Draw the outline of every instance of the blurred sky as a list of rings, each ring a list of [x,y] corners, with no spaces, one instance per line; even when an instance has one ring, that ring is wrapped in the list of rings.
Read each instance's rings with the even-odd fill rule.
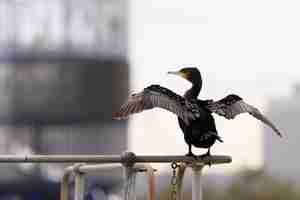
[[[205,82],[199,98],[221,98],[230,93],[237,93],[246,99],[248,103],[255,105],[263,111],[267,111],[269,99],[280,98],[290,95],[293,86],[300,78],[300,25],[300,1],[275,1],[267,0],[241,1],[235,0],[217,1],[147,0],[131,0],[130,5],[130,18],[129,41],[131,72],[131,92],[140,90],[150,84],[161,84],[181,94],[191,86],[185,80],[172,76],[167,76],[166,72],[170,70],[177,70],[185,66],[198,66]],[[131,117],[130,124],[130,148],[138,154],[187,154],[187,148],[177,122],[176,116],[161,110],[149,111]],[[208,171],[217,172],[232,172],[241,167],[260,167],[262,163],[262,128],[261,123],[244,114],[233,121],[229,121],[216,117],[217,128],[225,143],[215,145],[212,149],[212,154],[225,154],[233,156],[233,162],[230,167],[226,166],[215,167]],[[275,122],[280,128],[280,121]],[[199,152],[203,153],[207,150]]]

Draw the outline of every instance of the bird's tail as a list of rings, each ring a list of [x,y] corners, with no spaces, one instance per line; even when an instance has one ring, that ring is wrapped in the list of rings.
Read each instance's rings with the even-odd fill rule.
[[[216,138],[218,141],[223,143],[224,142],[220,136],[217,136]]]
[[[216,140],[218,140],[220,142],[224,142],[220,136],[215,132],[210,132],[211,135],[215,136]]]

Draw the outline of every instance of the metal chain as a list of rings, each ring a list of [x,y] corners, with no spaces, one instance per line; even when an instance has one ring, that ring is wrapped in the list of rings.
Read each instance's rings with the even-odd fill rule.
[[[171,164],[171,168],[173,169],[172,173],[171,182],[171,200],[176,200],[177,192],[177,181],[176,170],[179,166],[176,162],[172,162]]]

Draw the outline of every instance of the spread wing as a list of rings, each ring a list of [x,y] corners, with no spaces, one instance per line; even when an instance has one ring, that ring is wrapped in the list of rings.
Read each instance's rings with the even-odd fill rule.
[[[211,111],[228,119],[232,119],[237,115],[241,114],[242,113],[248,113],[257,119],[261,121],[270,127],[281,137],[283,136],[280,132],[272,122],[266,117],[256,108],[255,107],[250,105],[243,101],[243,99],[237,95],[231,94],[222,99],[218,101],[206,101],[207,103],[206,107]]]
[[[158,107],[158,108],[162,108],[171,112],[175,114],[179,117],[188,125],[190,121],[200,116],[200,112],[197,103],[189,101],[177,94],[166,88],[162,87],[158,85],[151,85],[143,90],[142,92],[131,95],[128,99],[121,107],[120,111],[114,114],[114,118],[118,119],[122,119],[126,118],[130,115],[136,113],[142,112],[142,111]]]

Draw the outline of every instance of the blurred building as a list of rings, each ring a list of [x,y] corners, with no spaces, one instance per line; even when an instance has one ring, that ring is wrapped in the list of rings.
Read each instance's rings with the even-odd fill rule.
[[[290,179],[295,181],[300,182],[300,162],[298,158],[299,149],[300,143],[299,124],[300,108],[300,84],[298,84],[294,87],[294,91],[292,96],[288,98],[276,99],[270,101],[269,106],[269,111],[267,114],[274,123],[278,125],[283,134],[283,138],[276,137],[271,129],[266,128],[263,135],[264,139],[264,164],[267,170],[273,175],[287,179]]]
[[[127,147],[126,122],[113,121],[111,117],[113,112],[117,110],[121,103],[127,95],[128,89],[127,29],[127,1],[117,0],[34,0],[30,1],[14,0],[1,0],[0,5],[0,123],[0,154],[113,154],[123,152]],[[1,179],[0,184],[0,198],[9,196],[20,195],[20,199],[58,199],[58,186],[57,182],[62,172],[63,166],[50,165],[8,164],[0,166]],[[118,183],[106,181],[105,188]],[[35,196],[30,196],[33,191]]]

